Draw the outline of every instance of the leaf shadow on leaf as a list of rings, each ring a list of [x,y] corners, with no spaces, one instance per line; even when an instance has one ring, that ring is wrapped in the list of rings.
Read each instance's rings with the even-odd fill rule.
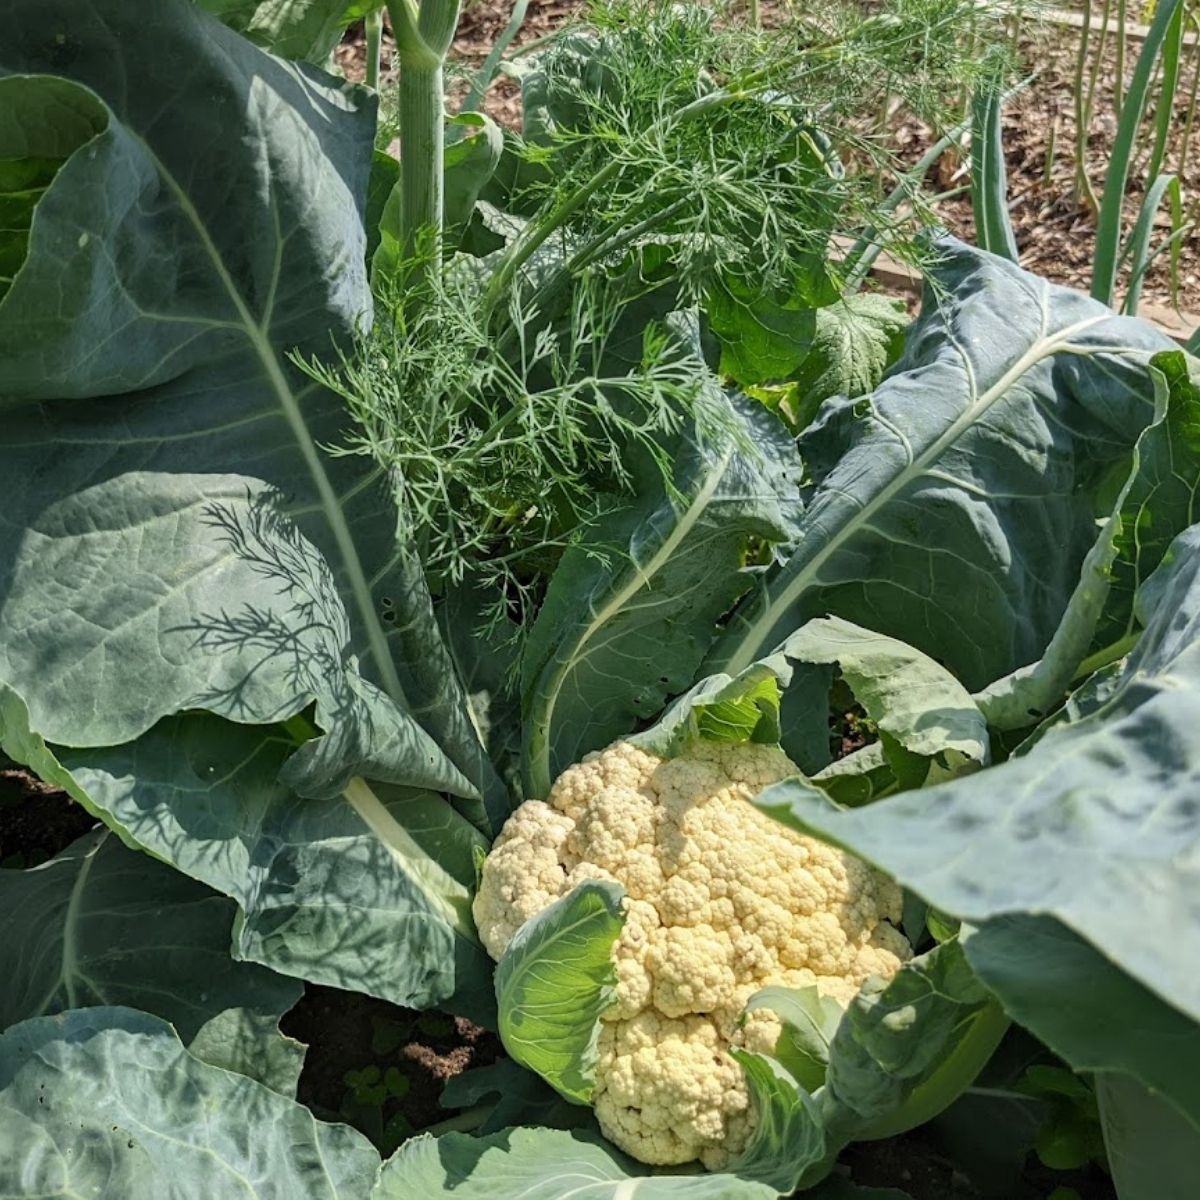
[[[244,698],[260,669],[271,660],[281,660],[290,690],[314,696],[332,691],[333,705],[322,704],[333,718],[347,716],[353,703],[345,661],[336,648],[348,646],[351,632],[343,609],[332,600],[338,594],[326,561],[281,509],[279,498],[272,491],[247,491],[244,509],[214,501],[204,506],[203,523],[218,531],[218,540],[259,576],[277,584],[277,595],[287,599],[287,613],[248,602],[236,610],[220,609],[201,614],[188,623],[166,628],[165,633],[189,635],[193,651],[253,650],[261,653],[241,677],[197,696],[196,705],[256,723],[264,720],[261,709]],[[295,714],[294,699],[283,703],[273,719],[284,720]],[[322,585],[314,589],[309,581],[315,579]]]

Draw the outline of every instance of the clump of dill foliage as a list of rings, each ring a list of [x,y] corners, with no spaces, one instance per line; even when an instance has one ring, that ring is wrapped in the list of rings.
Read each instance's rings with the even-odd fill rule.
[[[839,295],[840,267],[832,236],[870,233],[903,257],[917,254],[912,235],[923,213],[915,180],[904,220],[881,201],[899,171],[874,116],[889,103],[940,129],[961,118],[959,99],[984,70],[994,77],[999,18],[972,0],[897,0],[867,5],[841,0],[797,4],[777,29],[752,28],[735,8],[645,0],[598,0],[577,24],[516,70],[526,76],[526,135],[510,135],[483,226],[478,215],[461,251],[449,237],[435,271],[418,260],[379,287],[374,328],[335,363],[302,365],[344,399],[356,425],[332,452],[369,455],[394,483],[401,543],[415,551],[434,594],[467,581],[493,600],[484,617],[519,630],[559,555],[595,518],[647,488],[672,485],[673,450],[679,439],[729,436],[699,332],[706,309],[730,302],[752,322],[760,305],[831,303]]]

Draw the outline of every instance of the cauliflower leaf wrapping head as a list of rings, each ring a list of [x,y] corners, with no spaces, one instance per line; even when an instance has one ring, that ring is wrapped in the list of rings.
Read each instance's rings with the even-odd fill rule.
[[[667,1165],[698,1160],[719,1171],[744,1148],[753,1129],[753,1114],[742,1068],[728,1052],[733,1045],[770,1054],[780,1033],[780,1021],[766,1008],[741,1016],[748,997],[765,986],[811,987],[847,1006],[869,975],[890,979],[911,956],[911,947],[894,925],[901,915],[901,891],[893,882],[852,855],[784,827],[748,802],[763,788],[799,772],[778,746],[698,741],[679,758],[661,758],[620,740],[563,772],[546,801],[526,801],[511,815],[486,860],[473,909],[481,940],[497,960],[521,925],[587,879],[616,880],[626,891],[624,930],[613,948],[618,978],[615,1001],[603,1015],[593,1105],[602,1131],[615,1145],[645,1163]]]

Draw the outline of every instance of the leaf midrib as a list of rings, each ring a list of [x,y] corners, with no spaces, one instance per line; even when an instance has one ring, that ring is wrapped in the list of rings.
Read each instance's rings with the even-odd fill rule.
[[[1057,353],[1071,350],[1071,338],[1113,315],[1107,312],[1078,322],[1036,342],[989,388],[972,403],[968,404],[941,434],[915,455],[880,489],[857,510],[793,576],[744,633],[734,654],[723,663],[723,670],[736,675],[762,655],[764,643],[785,610],[816,582],[821,568],[861,528],[914,478],[924,473],[1029,370],[1039,362]]]
[[[586,647],[601,629],[620,612],[639,591],[651,585],[654,578],[663,568],[701,518],[724,476],[735,449],[734,445],[729,445],[720,459],[712,463],[708,477],[674,527],[645,564],[632,560],[628,579],[593,616],[569,655],[559,658],[557,667],[536,694],[545,698],[543,713],[536,723],[537,736],[541,737],[537,758],[529,772],[538,792],[549,785],[550,736],[554,711],[566,677],[582,661]]]
[[[140,139],[142,146],[194,229],[219,281],[238,314],[238,324],[247,337],[269,382],[318,493],[321,509],[330,528],[346,571],[353,599],[366,632],[370,653],[380,674],[385,691],[398,706],[406,707],[406,696],[388,646],[387,636],[375,611],[366,574],[344,514],[294,394],[262,325],[255,320],[226,266],[201,217],[184,188],[144,140]]]

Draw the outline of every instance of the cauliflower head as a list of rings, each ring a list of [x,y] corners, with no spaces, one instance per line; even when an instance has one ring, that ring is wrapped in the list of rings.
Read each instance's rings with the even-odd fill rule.
[[[778,746],[698,742],[682,756],[665,760],[622,740],[566,769],[545,801],[526,801],[511,815],[485,862],[473,912],[483,944],[497,960],[521,925],[585,880],[613,880],[626,889],[624,930],[613,947],[618,980],[614,1002],[603,1015],[593,1103],[604,1136],[642,1162],[664,1165],[700,1160],[710,1169],[720,1169],[746,1145],[754,1123],[742,1068],[728,1052],[733,1046],[771,1053],[781,1026],[770,1010],[755,1010],[739,1028],[745,1002],[766,985],[809,986],[847,1006],[867,976],[890,978],[911,955],[910,945],[892,923],[900,919],[901,891],[881,873],[839,849],[784,827],[749,802],[760,790],[798,772]]]

